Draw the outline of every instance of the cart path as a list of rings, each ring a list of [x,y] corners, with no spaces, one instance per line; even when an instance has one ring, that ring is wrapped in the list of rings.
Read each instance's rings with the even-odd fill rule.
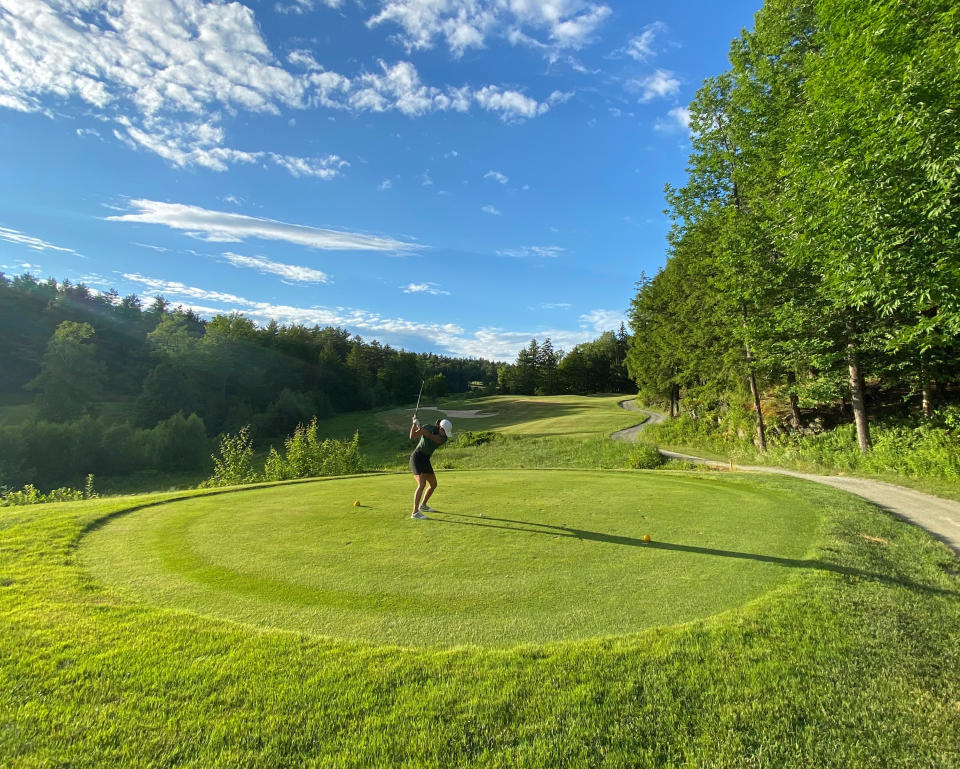
[[[880,508],[925,530],[960,556],[960,503],[885,482],[853,477],[816,475],[772,466],[739,466],[735,469],[742,471],[773,473],[787,475],[843,490],[866,499]],[[616,440],[636,441],[638,433],[647,425],[662,423],[666,419],[665,415],[637,407],[630,399],[619,402],[621,407],[648,415],[648,419],[641,424],[613,433],[611,437]],[[714,461],[660,449],[661,454],[672,459],[678,459],[721,467],[728,467],[730,463]]]

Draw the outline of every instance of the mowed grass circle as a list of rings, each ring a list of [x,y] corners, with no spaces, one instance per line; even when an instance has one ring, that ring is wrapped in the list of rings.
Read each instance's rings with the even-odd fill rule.
[[[409,519],[414,484],[410,475],[377,475],[251,489],[172,502],[112,519],[85,537],[78,556],[95,578],[129,598],[267,628],[284,629],[378,644],[445,647],[467,644],[501,646],[620,635],[701,618],[742,605],[798,573],[815,536],[819,517],[813,506],[790,494],[737,475],[578,471],[442,472],[429,521]]]

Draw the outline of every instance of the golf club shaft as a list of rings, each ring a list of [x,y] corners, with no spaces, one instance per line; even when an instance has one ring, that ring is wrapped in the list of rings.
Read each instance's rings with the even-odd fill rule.
[[[424,384],[424,380],[421,381],[421,386],[420,390],[418,394],[417,404],[415,410],[415,417],[417,416],[423,388]]]

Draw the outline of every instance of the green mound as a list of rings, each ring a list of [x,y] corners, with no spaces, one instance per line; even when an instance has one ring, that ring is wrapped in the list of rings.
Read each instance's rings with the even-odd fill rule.
[[[369,476],[245,490],[172,502],[114,519],[86,536],[79,552],[80,561],[98,580],[131,599],[254,625],[375,643],[418,646],[511,645],[627,634],[653,626],[681,623],[736,607],[762,594],[811,564],[804,561],[818,523],[816,508],[786,492],[739,476],[686,476],[656,473],[561,471],[443,472],[430,521],[409,520],[413,483],[408,475]]]

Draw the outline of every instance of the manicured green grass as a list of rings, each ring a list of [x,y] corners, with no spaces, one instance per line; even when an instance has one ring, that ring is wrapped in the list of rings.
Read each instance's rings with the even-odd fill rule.
[[[738,476],[657,473],[500,471],[441,473],[430,521],[409,520],[413,483],[408,475],[362,477],[243,491],[225,496],[192,498],[117,518],[88,536],[78,556],[98,582],[118,588],[124,596],[270,628],[284,628],[344,639],[413,646],[510,645],[628,634],[651,626],[677,624],[740,606],[815,564],[806,557],[819,519],[815,507],[782,490],[758,486]]]
[[[0,765],[12,767],[370,767],[931,767],[960,767],[960,561],[926,534],[849,495],[786,478],[726,478],[761,496],[807,498],[821,520],[812,549],[794,565],[776,565],[787,581],[745,605],[710,618],[616,637],[507,647],[394,648],[245,625],[127,599],[86,571],[77,554],[84,532],[112,513],[142,506],[105,527],[178,507],[141,507],[194,492],[0,510]],[[657,556],[689,556],[704,569],[738,560],[713,553],[656,552]],[[579,548],[610,547],[610,560],[654,551],[587,540]],[[280,489],[206,497],[229,508],[246,494],[267,496]],[[670,486],[673,474],[635,474]],[[321,483],[285,487],[307,493]]]
[[[638,423],[643,416],[628,412],[617,405],[625,396],[491,396],[466,400],[460,398],[425,405],[419,412],[420,422],[431,423],[445,415],[449,411],[475,411],[491,416],[471,417],[450,415],[455,432],[492,430],[514,438],[537,438],[561,447],[560,454],[570,454],[570,449],[563,447],[592,438],[597,443],[608,443],[605,439],[610,433]],[[341,415],[319,422],[321,435],[341,439],[350,438],[357,429],[360,434],[360,449],[371,469],[398,469],[407,467],[407,459],[414,445],[407,437],[414,404],[408,408],[361,412]],[[443,456],[436,457],[448,467],[480,467],[474,462],[454,463],[449,455],[454,447],[446,445]],[[569,464],[512,464],[492,465],[505,467],[578,466]],[[626,449],[616,446],[613,450],[624,456]],[[623,467],[623,462],[602,465],[608,467]],[[599,466],[589,462],[586,466]]]

